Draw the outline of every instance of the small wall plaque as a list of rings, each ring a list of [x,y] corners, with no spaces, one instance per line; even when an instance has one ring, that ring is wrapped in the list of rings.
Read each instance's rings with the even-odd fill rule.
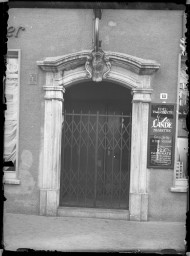
[[[29,77],[29,84],[32,85],[36,85],[37,83],[37,74],[30,74]]]
[[[166,93],[160,93],[160,99],[162,99],[166,100],[168,98],[168,94]]]

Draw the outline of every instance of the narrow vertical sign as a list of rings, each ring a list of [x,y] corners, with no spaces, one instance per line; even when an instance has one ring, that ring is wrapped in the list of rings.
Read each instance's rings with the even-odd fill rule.
[[[149,121],[149,125],[148,148],[148,168],[154,168],[169,169],[173,168],[174,164],[175,132],[175,104],[151,104],[150,108]]]

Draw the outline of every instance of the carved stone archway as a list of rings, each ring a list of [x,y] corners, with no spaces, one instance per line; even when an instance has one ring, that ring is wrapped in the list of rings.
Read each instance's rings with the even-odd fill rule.
[[[91,80],[87,66],[91,57],[91,51],[84,51],[57,57],[53,57],[47,58],[42,61],[38,61],[37,64],[45,73],[46,81],[42,88],[45,90],[45,107],[44,134],[42,152],[42,158],[41,167],[39,171],[41,179],[40,184],[40,214],[56,216],[59,203],[60,177],[62,124],[63,120],[62,113],[65,89],[75,83]],[[111,81],[128,88],[130,88],[133,95],[132,110],[132,124],[131,157],[129,208],[130,220],[147,220],[148,212],[147,160],[147,150],[148,120],[149,104],[151,100],[152,86],[151,88],[152,75],[158,70],[160,65],[155,61],[143,59],[121,53],[111,52],[104,52],[106,61],[109,62],[109,72],[102,76],[102,80]]]

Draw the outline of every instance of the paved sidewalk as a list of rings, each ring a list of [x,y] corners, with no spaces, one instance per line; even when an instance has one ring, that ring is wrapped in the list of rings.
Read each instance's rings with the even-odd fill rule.
[[[173,249],[179,252],[184,252],[185,249],[184,244],[185,235],[186,231],[184,223],[180,222],[137,222],[122,220],[99,219],[95,218],[62,217],[49,217],[29,215],[15,214],[6,213],[4,217],[4,240],[5,250],[15,251],[19,248],[28,248],[36,250],[50,250],[65,251],[69,252],[74,251],[132,251],[136,250],[147,251],[160,251],[164,249]]]

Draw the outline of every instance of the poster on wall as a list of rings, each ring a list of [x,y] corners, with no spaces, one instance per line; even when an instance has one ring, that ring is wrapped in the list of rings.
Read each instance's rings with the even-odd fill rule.
[[[173,168],[174,164],[175,142],[175,104],[157,104],[153,103],[150,105],[149,122],[148,147],[148,168],[152,168],[169,169]]]

